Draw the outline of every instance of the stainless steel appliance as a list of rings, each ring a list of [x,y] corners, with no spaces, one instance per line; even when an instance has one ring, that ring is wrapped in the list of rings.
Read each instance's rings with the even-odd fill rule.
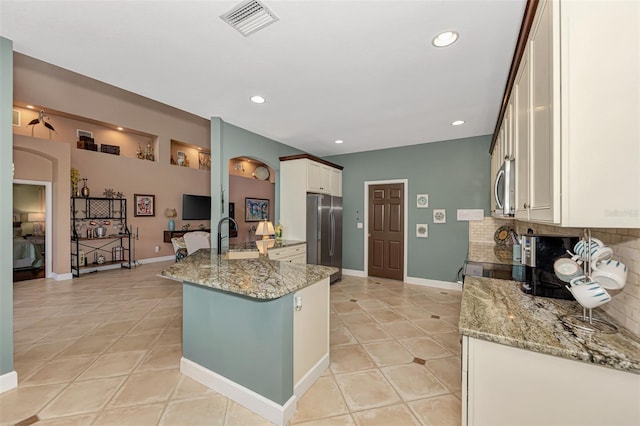
[[[341,279],[342,257],[342,198],[323,194],[307,193],[307,228],[306,232],[307,250],[307,263],[321,265],[336,267],[339,271],[331,275],[330,280],[331,283]]]
[[[505,216],[513,216],[515,213],[515,160],[505,156],[504,162],[496,175],[493,191],[494,189],[495,202],[496,204],[492,210],[492,216],[504,217]]]
[[[574,246],[578,241],[579,237],[566,236],[531,234],[521,236],[522,254],[521,262],[526,268],[525,281],[523,284],[523,290],[528,293],[538,296],[565,299],[573,299],[572,295],[565,287],[566,283],[562,281],[556,276],[553,265],[558,258],[565,257],[571,257],[566,250],[572,250]]]

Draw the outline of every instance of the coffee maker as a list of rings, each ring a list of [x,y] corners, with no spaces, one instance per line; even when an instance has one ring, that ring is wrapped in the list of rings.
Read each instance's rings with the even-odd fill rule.
[[[521,244],[522,250],[521,263],[526,266],[525,281],[522,288],[524,292],[537,296],[572,300],[573,296],[565,287],[566,283],[558,279],[554,271],[554,262],[559,258],[572,256],[567,252],[572,250],[580,238],[571,236],[546,235],[536,234],[528,234],[521,237]]]

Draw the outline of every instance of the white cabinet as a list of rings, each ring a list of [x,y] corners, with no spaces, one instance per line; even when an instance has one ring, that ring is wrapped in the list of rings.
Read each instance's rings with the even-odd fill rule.
[[[290,240],[306,241],[306,192],[322,193],[337,196],[342,196],[342,167],[305,154],[296,156],[280,158],[280,222],[283,226],[283,238]]]
[[[462,376],[463,425],[565,425],[569,424],[598,425],[623,425],[640,424],[640,375],[578,361],[571,360],[463,336]]]
[[[329,277],[315,283],[298,291],[294,295],[293,336],[293,373],[294,393],[299,399],[329,366]]]
[[[309,160],[302,160],[307,162],[307,191],[310,192],[323,193],[336,196],[341,196],[342,194],[341,170],[319,163]]]
[[[531,71],[529,55],[530,51],[527,45],[522,58],[519,69],[514,82],[512,97],[514,100],[514,150],[516,177],[516,186],[515,217],[519,219],[529,219],[529,176],[530,172],[529,167],[529,148],[531,125],[530,113],[531,93]]]
[[[306,244],[297,244],[297,245],[279,248],[274,248],[268,249],[268,255],[270,260],[274,260],[281,261],[306,264]]]
[[[588,2],[561,0],[541,0],[538,5],[525,52],[514,83],[514,143],[516,162],[516,217],[523,220],[551,223],[569,227],[627,228],[640,227],[640,128],[637,123],[640,115],[640,97],[637,90],[640,85],[640,2]],[[615,42],[609,37],[616,33]]]

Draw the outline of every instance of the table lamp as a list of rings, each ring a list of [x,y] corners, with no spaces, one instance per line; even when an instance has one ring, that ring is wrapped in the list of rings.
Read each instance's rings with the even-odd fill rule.
[[[256,241],[256,244],[260,253],[265,255],[268,247],[273,246],[275,242],[269,237],[275,234],[275,230],[273,225],[270,221],[264,220],[259,223],[256,230],[256,235],[262,235],[262,240]]]
[[[32,213],[28,213],[28,221],[33,223],[33,236],[44,236],[44,229],[45,213],[34,212]]]

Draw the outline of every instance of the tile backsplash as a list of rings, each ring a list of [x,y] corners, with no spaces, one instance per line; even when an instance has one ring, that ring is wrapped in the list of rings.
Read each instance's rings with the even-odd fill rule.
[[[640,229],[592,228],[591,233],[593,238],[599,239],[614,251],[614,259],[619,260],[627,266],[629,271],[626,286],[620,290],[608,290],[613,300],[601,308],[618,321],[623,326],[636,335],[640,336]],[[584,236],[584,228],[565,228],[549,225],[518,221],[511,219],[502,219],[487,217],[482,221],[469,221],[469,242],[494,242],[494,233],[500,226],[507,225],[515,229],[518,234],[526,234],[529,227],[537,234],[567,235]]]

